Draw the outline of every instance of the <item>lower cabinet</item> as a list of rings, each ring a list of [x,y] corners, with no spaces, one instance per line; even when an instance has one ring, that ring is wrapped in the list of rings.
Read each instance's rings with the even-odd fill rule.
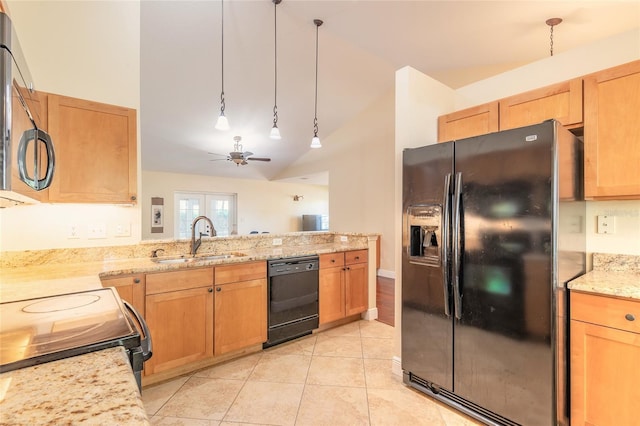
[[[326,324],[342,318],[366,311],[368,307],[368,262],[368,250],[356,250],[354,251],[340,252],[320,255],[319,287],[319,324]]]
[[[570,345],[571,357],[571,422],[573,426],[581,425],[604,426],[614,425],[621,426],[638,424],[637,406],[640,399],[640,320],[640,301],[572,292],[571,297]]]
[[[254,262],[244,264],[228,265],[216,267],[214,299],[215,307],[214,352],[216,356],[224,354],[253,345],[262,343],[267,340],[267,293],[266,262]]]
[[[128,275],[120,275],[112,277],[105,277],[101,278],[102,287],[114,287],[119,294],[120,298],[128,302],[143,316],[145,315],[145,278],[144,274],[132,274]]]
[[[213,267],[167,272],[146,274],[146,321],[151,333],[153,344],[153,357],[145,363],[145,374],[147,375],[178,367],[191,362],[213,357],[213,322],[214,318],[213,301]]]

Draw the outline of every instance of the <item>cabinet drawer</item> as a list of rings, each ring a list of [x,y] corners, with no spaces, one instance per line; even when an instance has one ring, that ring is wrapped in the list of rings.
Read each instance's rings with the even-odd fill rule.
[[[640,333],[640,301],[636,301],[627,299],[619,299],[611,297],[572,292],[570,301],[571,319],[605,326],[635,333]]]
[[[319,257],[319,268],[321,269],[335,267],[340,267],[344,266],[344,252],[337,252],[335,253],[321,254]]]
[[[213,285],[213,267],[202,268],[176,271],[146,274],[146,293],[147,295],[194,288],[209,286]]]
[[[345,261],[346,265],[356,264],[361,263],[366,263],[368,259],[368,250],[357,250],[353,251],[349,251],[345,252]]]
[[[131,285],[139,285],[144,284],[144,274],[134,274],[132,275],[121,276],[113,277],[104,277],[100,279],[104,287],[121,287]]]
[[[265,260],[258,262],[253,262],[234,264],[230,265],[216,266],[215,271],[215,284],[218,285],[235,282],[266,278],[267,274],[267,268]]]

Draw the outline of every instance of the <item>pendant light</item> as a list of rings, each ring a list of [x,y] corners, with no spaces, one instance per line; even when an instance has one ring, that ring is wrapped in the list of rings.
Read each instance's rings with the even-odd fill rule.
[[[220,98],[221,102],[220,113],[215,126],[216,129],[224,131],[229,130],[230,127],[226,116],[225,115],[225,109],[224,86],[224,4],[223,6],[224,0],[221,0],[221,93]]]
[[[550,28],[550,56],[553,56],[553,36],[554,26],[559,25],[563,20],[560,18],[551,18],[546,20],[546,24],[551,27]]]
[[[315,82],[315,102],[314,125],[314,135],[312,139],[310,147],[313,148],[322,148],[318,134],[317,106],[318,79],[318,32],[319,26],[323,25],[323,21],[319,19],[314,19],[314,23],[316,26],[316,59]]]
[[[272,0],[274,4],[274,96],[273,119],[273,124],[272,128],[270,132],[270,138],[278,140],[281,139],[280,131],[277,125],[278,118],[277,109],[277,5],[281,3],[282,0]]]

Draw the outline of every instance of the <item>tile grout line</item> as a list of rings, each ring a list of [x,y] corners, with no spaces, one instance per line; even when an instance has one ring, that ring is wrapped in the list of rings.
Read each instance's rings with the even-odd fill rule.
[[[219,421],[221,423],[226,421],[225,419],[234,403],[236,402],[239,396],[249,380],[259,362],[262,360],[264,353],[262,353],[245,378],[243,384],[236,395],[233,400],[229,405],[226,410],[225,413]]]

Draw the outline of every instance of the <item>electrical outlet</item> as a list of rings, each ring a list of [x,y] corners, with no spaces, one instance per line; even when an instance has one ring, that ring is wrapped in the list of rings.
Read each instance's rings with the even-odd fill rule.
[[[348,237],[343,235],[344,236],[340,236],[340,241],[343,243],[347,243],[348,241]]]
[[[599,215],[597,217],[597,234],[615,234],[615,216]]]
[[[70,239],[79,239],[80,237],[79,232],[79,228],[77,224],[69,224],[67,230],[67,238]]]
[[[120,223],[122,224],[117,224],[115,228],[115,236],[118,237],[129,237],[131,234],[131,224],[129,223]]]
[[[282,239],[280,238],[275,238],[274,237],[272,245],[277,246],[282,245]]]
[[[106,224],[104,223],[94,223],[96,224],[92,224],[88,225],[88,229],[87,236],[88,239],[101,239],[106,238]]]

